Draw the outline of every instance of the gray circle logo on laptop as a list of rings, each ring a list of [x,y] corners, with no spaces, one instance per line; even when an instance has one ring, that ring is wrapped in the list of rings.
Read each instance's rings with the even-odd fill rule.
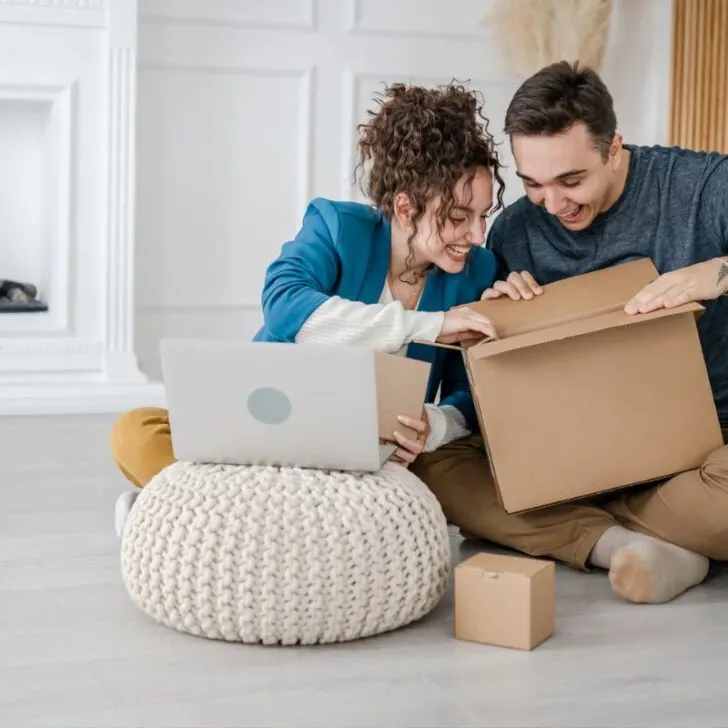
[[[254,418],[264,424],[273,425],[277,425],[283,423],[290,417],[292,410],[292,405],[290,400],[286,394],[280,390],[268,387],[264,387],[255,390],[248,396],[248,410]]]

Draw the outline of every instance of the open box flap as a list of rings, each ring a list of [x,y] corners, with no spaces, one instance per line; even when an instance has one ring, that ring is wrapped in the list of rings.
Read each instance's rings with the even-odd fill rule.
[[[527,346],[645,320],[648,316],[655,318],[686,311],[685,307],[637,316],[629,316],[624,313],[624,307],[638,292],[659,276],[658,272],[650,258],[643,258],[545,285],[542,294],[528,301],[514,301],[508,298],[479,301],[464,305],[486,316],[494,323],[498,336],[496,340],[484,339],[456,344],[443,344],[424,341],[418,342],[468,353],[469,358],[491,355]],[[699,306],[693,310],[700,314],[704,309]]]
[[[651,259],[645,258],[544,285],[542,294],[530,300],[513,301],[507,297],[471,303],[468,307],[486,316],[493,322],[499,339],[504,339],[576,320],[588,318],[623,309],[627,302],[659,275]]]
[[[606,312],[600,315],[573,320],[546,328],[535,330],[508,338],[496,340],[473,347],[467,352],[468,359],[472,361],[512,351],[614,328],[634,325],[667,317],[692,313],[697,317],[704,311],[704,307],[695,302],[669,309],[660,309],[651,313],[630,315],[625,313],[622,308]]]
[[[377,350],[374,354],[377,396],[379,435],[381,439],[391,441],[395,430],[409,435],[410,430],[399,422],[398,416],[402,415],[421,420],[432,365],[427,362],[396,355]]]
[[[412,343],[419,344],[463,352],[473,347],[481,344],[490,342],[496,340],[489,337],[480,338],[482,339],[453,344],[449,344],[420,339],[414,339]]]

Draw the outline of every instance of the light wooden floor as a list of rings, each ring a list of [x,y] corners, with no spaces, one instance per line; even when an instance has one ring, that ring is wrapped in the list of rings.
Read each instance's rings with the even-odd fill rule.
[[[728,726],[728,571],[713,574],[708,583],[669,605],[657,607],[628,605],[612,597],[604,574],[583,575],[562,568],[557,571],[557,634],[532,654],[457,642],[452,638],[450,594],[429,618],[410,628],[370,640],[332,647],[275,649],[216,643],[179,634],[153,623],[130,603],[120,582],[117,541],[112,522],[114,500],[124,485],[107,457],[108,417],[74,418],[0,418],[2,505],[0,512],[0,726],[11,728],[51,727],[96,728],[138,726],[150,727],[377,726],[600,726]],[[453,556],[458,561],[475,549],[453,538]]]

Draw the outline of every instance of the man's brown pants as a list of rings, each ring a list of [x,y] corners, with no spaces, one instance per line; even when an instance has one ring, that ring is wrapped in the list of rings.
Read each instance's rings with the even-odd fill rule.
[[[728,446],[720,448],[709,456],[701,468],[683,473],[660,484],[623,491],[599,504],[565,504],[517,515],[507,514],[498,501],[482,439],[478,436],[471,436],[419,457],[412,467],[413,472],[423,480],[439,500],[448,521],[466,533],[535,556],[549,557],[579,568],[585,568],[592,549],[605,530],[616,525],[654,536],[716,560],[728,560]],[[167,411],[156,408],[140,408],[123,415],[114,426],[111,445],[115,462],[130,482],[141,488],[161,470],[174,462]]]
[[[723,447],[710,454],[701,468],[680,474],[659,484],[629,489],[595,503],[563,504],[521,514],[508,514],[499,503],[482,439],[478,436],[472,436],[455,442],[435,452],[419,458],[411,468],[436,495],[448,520],[464,532],[534,556],[550,557],[579,568],[586,568],[588,558],[595,544],[608,528],[617,525],[662,539],[713,559],[728,560],[728,447]]]

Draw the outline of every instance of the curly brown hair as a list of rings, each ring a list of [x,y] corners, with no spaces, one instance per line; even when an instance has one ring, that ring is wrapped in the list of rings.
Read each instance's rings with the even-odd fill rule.
[[[359,125],[359,158],[354,173],[355,182],[359,171],[368,168],[368,173],[362,181],[361,190],[391,221],[394,213],[394,199],[399,192],[407,194],[413,210],[412,218],[414,230],[409,239],[410,252],[408,267],[414,259],[412,242],[417,233],[417,225],[430,201],[439,196],[440,201],[435,213],[436,226],[442,230],[455,203],[454,190],[461,177],[465,174],[469,186],[479,166],[491,171],[497,185],[496,201],[489,212],[495,212],[503,207],[504,184],[494,138],[488,129],[490,121],[482,114],[482,96],[476,91],[469,91],[464,84],[453,81],[447,85],[431,88],[395,83],[374,97],[379,110],[368,112],[369,120]]]

